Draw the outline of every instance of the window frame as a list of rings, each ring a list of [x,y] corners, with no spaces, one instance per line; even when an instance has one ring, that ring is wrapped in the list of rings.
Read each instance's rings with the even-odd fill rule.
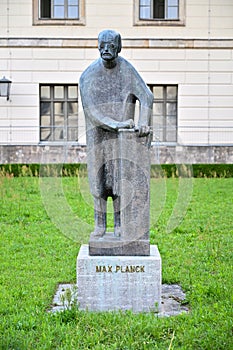
[[[41,0],[33,0],[33,25],[86,25],[85,16],[85,0],[79,0],[79,18],[76,19],[72,18],[71,19],[67,18],[40,18],[40,6]]]
[[[185,14],[186,0],[179,0],[178,5],[178,15],[179,13],[178,19],[165,19],[167,18],[161,19],[157,19],[153,18],[149,19],[141,19],[140,16],[140,0],[134,0],[134,26],[185,26]],[[165,12],[167,11],[165,7]]]
[[[154,135],[152,141],[153,143],[168,144],[176,145],[178,141],[178,88],[179,88],[178,84],[148,84],[148,86],[152,93],[153,93],[153,88],[156,87],[162,87],[163,89],[163,97],[161,98],[157,98],[154,94],[153,106],[153,108],[155,103],[160,103],[162,104],[163,112],[162,114],[163,118],[162,129],[162,133],[163,137],[162,140],[158,139],[158,140],[154,139]],[[169,103],[175,103],[176,105],[176,116],[175,114],[176,122],[176,127],[175,140],[171,141],[167,140],[168,131],[167,124],[167,119],[168,115],[166,111],[166,105]],[[176,99],[168,98],[167,95],[167,88],[169,87],[176,87]],[[152,112],[152,121],[151,119],[152,127],[153,129],[157,127],[154,126],[154,116]]]
[[[40,83],[39,86],[39,139],[40,144],[62,144],[67,143],[78,144],[79,132],[79,114],[78,116],[79,105],[78,84],[60,84],[56,83],[52,84],[46,83]],[[77,103],[77,140],[68,140],[68,133],[69,129],[73,129],[74,127],[68,125],[68,103],[71,102]],[[55,120],[56,115],[55,112],[55,103],[64,103],[64,123],[62,127],[56,127]],[[60,128],[64,135],[63,139],[56,140],[53,133],[53,139],[45,140],[42,139],[42,129],[51,129],[54,133],[56,128]],[[41,103],[46,103],[50,103],[50,122],[49,126],[42,126],[42,122]],[[54,93],[55,87],[64,87],[64,94],[63,98],[61,97],[56,98]],[[41,93],[41,87],[49,87],[50,91],[50,98],[42,98]],[[77,97],[73,98],[69,98],[68,93],[68,87],[77,87]]]

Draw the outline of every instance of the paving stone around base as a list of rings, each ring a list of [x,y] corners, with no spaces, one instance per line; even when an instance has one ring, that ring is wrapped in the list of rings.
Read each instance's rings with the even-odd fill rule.
[[[161,259],[157,246],[151,246],[151,255],[139,257],[127,256],[90,256],[88,250],[88,245],[81,246],[77,260],[77,284],[60,284],[55,295],[51,312],[61,311],[69,308],[73,305],[78,307],[80,310],[95,311],[99,312],[104,311],[123,310],[131,310],[134,312],[153,312],[159,317],[174,316],[184,312],[188,312],[188,308],[185,304],[185,294],[179,285],[173,285],[161,284]]]
[[[161,305],[161,309],[159,313],[156,312],[155,315],[159,317],[167,317],[176,316],[183,313],[188,313],[189,309],[187,304],[183,305],[186,296],[181,287],[177,284],[170,285],[166,284],[162,284]],[[77,289],[75,284],[70,284],[59,284],[53,299],[53,302],[49,312],[55,313],[56,312],[60,312],[69,309],[73,305],[77,305],[77,295],[76,293]],[[64,297],[68,288],[72,296],[71,305],[67,302],[68,301],[64,301]]]

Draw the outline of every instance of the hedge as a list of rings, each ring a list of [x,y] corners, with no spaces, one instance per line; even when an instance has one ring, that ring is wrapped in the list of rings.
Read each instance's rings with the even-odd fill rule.
[[[5,176],[5,175],[18,177],[21,176],[52,176],[56,174],[64,176],[76,176],[78,173],[87,174],[87,169],[86,164],[53,164],[49,165],[33,164],[5,164],[0,166],[0,176]],[[225,178],[233,177],[233,164],[196,164],[185,166],[186,165],[165,164],[160,165],[151,165],[151,176],[154,177],[162,176],[167,177],[175,177],[182,176],[182,171],[186,169],[190,169],[192,176],[197,178],[201,177],[205,177],[209,178],[213,177],[218,178],[224,177]]]

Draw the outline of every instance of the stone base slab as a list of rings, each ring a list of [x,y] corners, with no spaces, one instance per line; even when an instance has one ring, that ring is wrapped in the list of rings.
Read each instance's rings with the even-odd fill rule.
[[[111,255],[112,256],[150,256],[150,246],[149,239],[142,239],[131,241],[124,240],[120,237],[115,237],[113,233],[114,232],[110,232],[105,234],[102,238],[97,238],[92,235],[90,236],[89,245],[89,254],[94,256],[96,255],[107,256]]]
[[[176,284],[170,285],[164,284],[162,285],[161,304],[161,309],[158,313],[155,309],[155,314],[159,317],[166,317],[179,315],[183,313],[189,313],[189,307],[185,300],[186,296],[184,292],[180,286]],[[46,310],[53,313],[62,311],[76,307],[77,301],[77,290],[75,284],[59,284],[53,299],[53,302],[50,309]],[[68,294],[71,295],[71,302],[68,303],[64,297],[67,293],[67,290],[69,290]]]
[[[89,245],[82,245],[79,252],[77,260],[77,275],[78,297],[78,302],[80,310],[99,311],[126,310],[131,310],[134,312],[142,312],[159,311],[161,302],[161,258],[157,246],[153,245],[150,246],[150,256],[89,256]]]

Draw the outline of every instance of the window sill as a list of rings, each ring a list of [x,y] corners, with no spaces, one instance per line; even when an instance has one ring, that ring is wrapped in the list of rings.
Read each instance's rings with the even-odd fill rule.
[[[134,21],[134,26],[185,26],[185,24],[184,20],[173,20],[165,19],[161,20],[153,19],[138,19]]]
[[[61,146],[66,147],[67,145],[70,146],[81,146],[86,145],[86,144],[78,142],[79,141],[39,141],[39,146]]]
[[[173,142],[157,141],[152,141],[151,143],[152,147],[155,146],[153,147],[163,146],[167,146],[174,147],[178,145],[178,144],[177,142]]]
[[[64,26],[68,25],[73,26],[85,26],[86,23],[84,18],[80,19],[34,19],[33,24],[34,25],[44,25],[42,26],[58,25],[58,26],[60,25]]]

